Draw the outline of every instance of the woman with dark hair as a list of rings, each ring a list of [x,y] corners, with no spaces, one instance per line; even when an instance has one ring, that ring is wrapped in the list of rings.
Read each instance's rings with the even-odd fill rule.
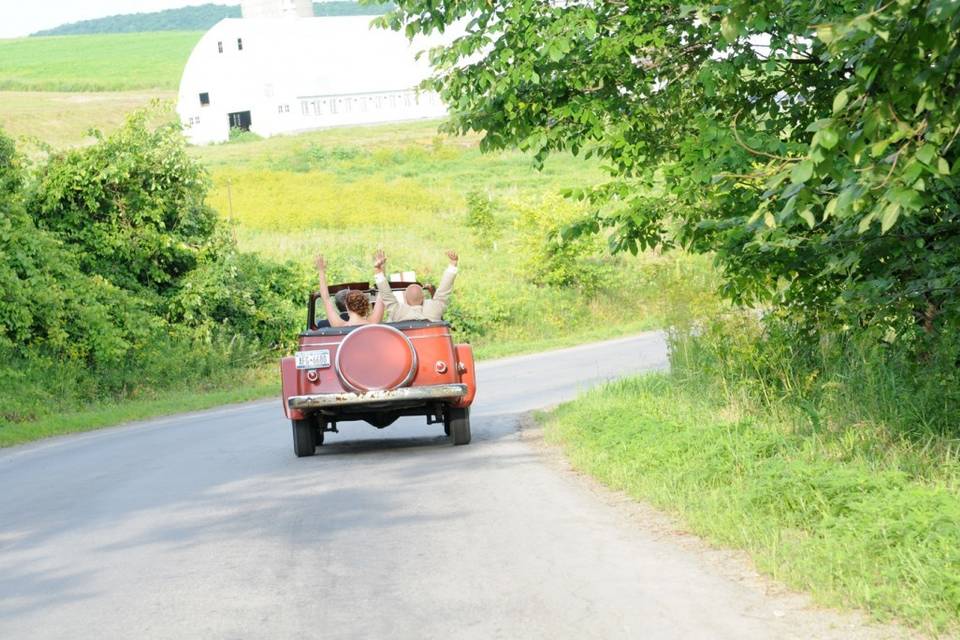
[[[346,293],[344,302],[348,316],[348,320],[343,320],[331,300],[326,277],[326,263],[323,256],[318,256],[315,263],[318,271],[320,293],[328,318],[331,327],[338,327],[382,323],[385,307],[380,294],[378,293],[375,304],[371,305],[367,295],[361,291],[351,290]]]

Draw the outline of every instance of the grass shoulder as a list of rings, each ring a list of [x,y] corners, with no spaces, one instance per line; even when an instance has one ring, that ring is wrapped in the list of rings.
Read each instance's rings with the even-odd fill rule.
[[[859,454],[851,444],[851,433],[819,431],[789,417],[734,407],[696,381],[673,374],[655,374],[612,383],[542,416],[548,439],[561,445],[575,466],[614,488],[677,515],[694,532],[717,544],[748,550],[761,570],[792,587],[809,591],[822,605],[866,608],[878,620],[898,619],[929,633],[947,633],[960,629],[960,501],[954,469],[945,468],[939,476],[919,477],[909,472],[917,451],[906,443],[879,458]]]
[[[240,372],[228,382],[222,381],[186,388],[175,388],[163,390],[143,397],[118,399],[97,402],[76,410],[62,413],[51,413],[30,421],[5,424],[0,423],[0,448],[15,446],[50,437],[96,430],[135,421],[206,409],[228,404],[240,403],[279,395],[279,379],[275,367],[269,366]]]

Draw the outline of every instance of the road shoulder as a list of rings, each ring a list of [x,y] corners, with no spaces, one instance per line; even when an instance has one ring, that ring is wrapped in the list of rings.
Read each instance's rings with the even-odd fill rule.
[[[615,512],[624,526],[644,537],[668,544],[680,554],[691,556],[710,573],[750,590],[765,600],[765,609],[772,622],[786,623],[802,637],[862,640],[922,639],[926,636],[896,624],[880,624],[872,622],[863,611],[844,611],[818,606],[808,594],[796,591],[758,572],[748,554],[743,551],[716,547],[686,530],[679,519],[631,497],[623,492],[610,489],[591,476],[576,469],[565,455],[561,445],[546,440],[543,427],[533,412],[522,415],[518,421],[519,440],[536,452],[540,460],[571,484]]]

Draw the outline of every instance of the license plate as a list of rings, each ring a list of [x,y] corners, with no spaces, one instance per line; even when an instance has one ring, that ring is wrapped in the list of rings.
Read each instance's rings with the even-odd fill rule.
[[[295,352],[296,369],[306,369],[327,368],[331,366],[330,357],[330,350],[325,349],[317,350]]]

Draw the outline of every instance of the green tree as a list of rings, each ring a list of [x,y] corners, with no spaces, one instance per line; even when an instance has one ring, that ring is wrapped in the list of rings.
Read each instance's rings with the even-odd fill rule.
[[[0,351],[15,350],[21,354],[40,353],[85,361],[91,364],[110,364],[119,361],[132,346],[158,327],[161,322],[144,311],[139,300],[100,277],[82,274],[75,255],[51,234],[36,227],[23,208],[24,170],[11,140],[0,131]]]
[[[568,229],[568,237],[609,227],[615,251],[681,243],[698,251],[715,251],[725,277],[724,292],[737,302],[772,302],[803,321],[881,323],[900,329],[920,325],[930,328],[957,315],[956,294],[960,281],[960,211],[957,176],[960,123],[960,2],[949,0],[871,2],[749,1],[703,4],[608,0],[556,4],[547,0],[401,0],[380,24],[414,35],[461,25],[451,43],[428,53],[436,75],[425,85],[439,91],[453,112],[447,128],[453,132],[482,131],[482,149],[517,147],[533,152],[540,163],[556,150],[601,157],[612,175],[609,183],[569,193],[593,204],[593,215]]]
[[[206,257],[214,257],[225,250],[225,236],[218,234],[217,215],[205,202],[209,179],[202,167],[188,156],[184,140],[177,125],[163,125],[154,129],[147,125],[149,110],[134,113],[123,127],[91,146],[66,151],[53,156],[39,171],[25,205],[39,227],[51,232],[61,241],[75,248],[84,272],[99,275],[117,286],[145,294],[164,294]]]

